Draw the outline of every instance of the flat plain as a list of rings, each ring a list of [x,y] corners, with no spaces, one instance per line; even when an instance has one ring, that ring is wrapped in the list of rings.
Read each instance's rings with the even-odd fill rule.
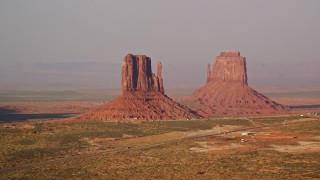
[[[311,112],[319,110],[316,108],[310,109],[304,108],[290,114],[281,116],[255,116],[245,117],[227,116],[185,121],[141,121],[115,122],[93,121],[88,122],[63,124],[59,119],[76,115],[101,105],[103,97],[92,100],[86,99],[80,99],[86,96],[81,95],[66,101],[56,100],[45,97],[38,101],[29,101],[18,99],[9,99],[1,102],[0,147],[0,179],[121,179],[255,179],[259,178],[264,179],[319,179],[320,153],[320,117]]]

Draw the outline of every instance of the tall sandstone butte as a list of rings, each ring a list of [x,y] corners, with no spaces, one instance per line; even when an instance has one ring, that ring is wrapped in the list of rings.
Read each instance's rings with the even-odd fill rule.
[[[201,117],[188,108],[174,101],[166,95],[165,96],[162,75],[162,66],[161,62],[158,62],[157,76],[152,73],[151,64],[151,59],[144,55],[136,55],[128,54],[124,59],[122,66],[122,95],[111,101],[99,108],[78,116],[72,118],[66,121],[77,121],[100,120],[128,120],[132,119],[141,120],[168,120],[195,119]]]
[[[123,92],[131,92],[136,91],[147,92],[149,91],[160,92],[164,93],[162,75],[162,65],[160,61],[158,63],[158,68],[157,73],[158,75],[153,74],[151,68],[151,60],[149,57],[142,55],[137,55],[135,56],[131,54],[128,54],[124,59],[124,61],[122,67],[122,86]]]
[[[232,115],[257,114],[277,114],[287,112],[288,108],[275,102],[249,87],[248,82],[246,64],[246,58],[241,56],[239,51],[235,50],[230,50],[219,53],[221,54],[216,57],[213,70],[211,70],[210,64],[208,64],[207,71],[207,81],[205,85],[193,93],[188,99],[189,101],[193,101],[194,109],[200,114],[205,116],[213,114],[228,114]]]

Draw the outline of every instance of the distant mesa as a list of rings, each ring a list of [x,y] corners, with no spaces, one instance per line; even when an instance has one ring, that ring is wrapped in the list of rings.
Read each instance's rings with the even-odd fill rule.
[[[230,50],[219,53],[221,54],[216,57],[212,71],[209,63],[207,69],[207,81],[205,85],[193,93],[187,100],[192,102],[194,109],[200,114],[205,116],[213,114],[228,115],[262,114],[279,114],[287,112],[289,108],[275,102],[249,87],[248,82],[246,64],[246,58],[241,56],[239,51],[235,50]]]
[[[124,57],[124,60],[122,66],[122,95],[111,101],[105,104],[101,107],[70,119],[72,121],[104,120],[172,120],[193,119],[201,118],[189,108],[174,101],[166,95],[165,96],[162,75],[162,66],[161,62],[158,62],[157,76],[152,73],[151,64],[151,59],[144,55],[135,55],[129,54]]]

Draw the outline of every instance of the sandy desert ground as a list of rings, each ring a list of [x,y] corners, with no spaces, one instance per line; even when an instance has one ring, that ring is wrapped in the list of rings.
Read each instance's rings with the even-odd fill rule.
[[[315,179],[320,178],[319,164],[320,160],[320,116],[314,116],[302,117],[298,116],[284,116],[280,117],[230,118],[213,118],[209,120],[140,122],[130,122],[122,123],[95,121],[83,123],[63,124],[44,122],[36,122],[1,124],[0,129],[1,136],[0,175],[1,179],[21,178],[26,179],[57,179],[61,178],[74,179],[80,178],[119,179],[206,179],[228,179],[233,178],[238,179],[249,178],[276,179],[304,179],[308,178]]]
[[[310,112],[319,112],[319,103],[316,98],[296,97],[292,98],[276,96],[279,103],[287,102],[290,106],[297,106],[290,114],[281,116],[219,117],[212,117],[207,119],[188,121],[152,121],[112,122],[96,121],[66,124],[58,123],[59,119],[75,115],[103,105],[103,101],[98,99],[92,100],[74,99],[64,101],[48,99],[46,100],[30,101],[15,99],[11,101],[2,101],[0,105],[1,109],[0,138],[0,179],[57,179],[61,178],[68,179],[86,178],[99,179],[229,179],[259,178],[266,179],[319,179],[320,145],[320,116]]]

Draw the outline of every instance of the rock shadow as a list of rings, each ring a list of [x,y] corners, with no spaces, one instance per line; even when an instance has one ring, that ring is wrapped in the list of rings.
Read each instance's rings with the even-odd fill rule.
[[[19,113],[19,110],[15,108],[9,107],[0,107],[0,115],[4,114]]]
[[[318,105],[302,105],[294,106],[290,106],[290,108],[295,109],[307,109],[316,108],[320,108],[320,104],[316,104]]]
[[[57,119],[68,118],[76,115],[79,113],[52,113],[34,114],[25,114],[9,113],[12,111],[5,111],[8,113],[0,113],[0,123],[7,123],[20,122],[24,122],[32,120],[44,120]]]

